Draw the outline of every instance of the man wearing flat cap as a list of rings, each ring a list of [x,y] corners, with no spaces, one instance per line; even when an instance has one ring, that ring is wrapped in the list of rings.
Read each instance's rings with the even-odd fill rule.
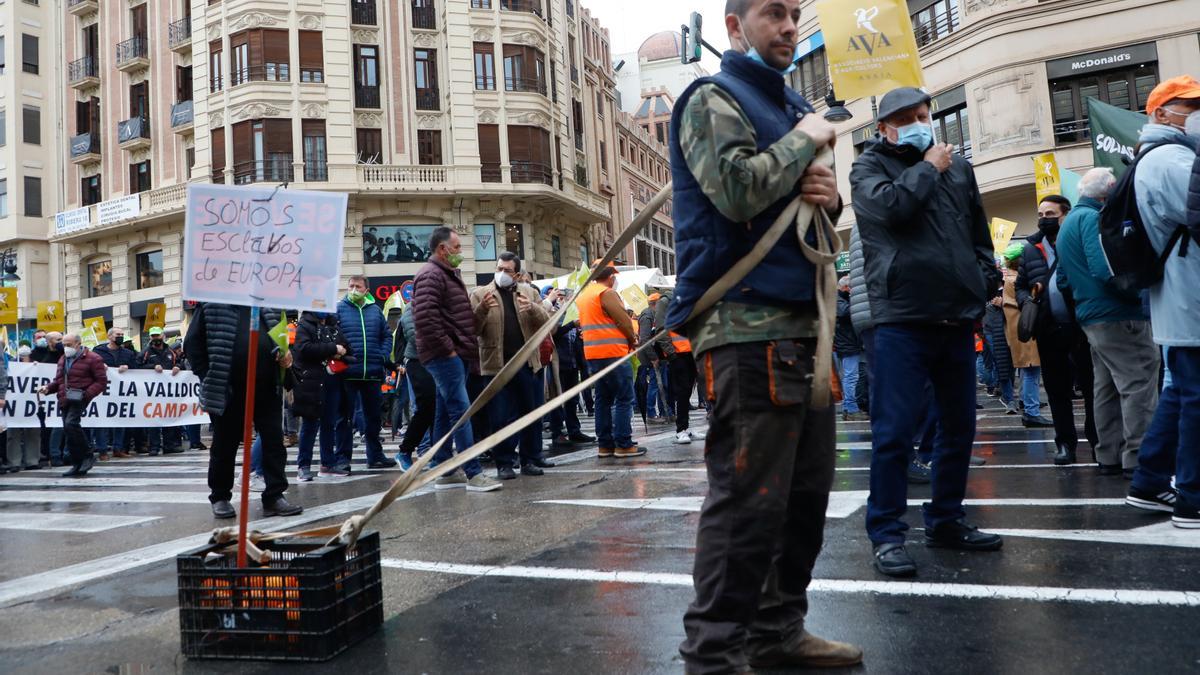
[[[917,566],[905,548],[906,467],[920,418],[925,382],[932,380],[941,426],[934,448],[931,500],[923,505],[926,545],[982,552],[1000,549],[1001,537],[981,532],[966,522],[963,503],[975,429],[975,359],[973,331],[988,301],[999,293],[1002,279],[995,263],[990,233],[972,166],[950,145],[934,141],[930,116],[930,96],[915,88],[900,88],[887,93],[880,102],[876,139],[871,139],[851,170],[852,201],[862,242],[870,310],[875,322],[875,352],[889,355],[874,366],[872,418],[873,449],[866,528],[874,549],[874,568],[889,576],[915,576]]]

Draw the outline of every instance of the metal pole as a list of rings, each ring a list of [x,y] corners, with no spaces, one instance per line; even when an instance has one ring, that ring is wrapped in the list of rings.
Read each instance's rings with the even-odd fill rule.
[[[258,356],[260,310],[259,306],[251,306],[250,311],[249,340],[246,379],[245,407],[243,437],[243,447],[237,557],[238,568],[246,567],[247,559],[246,551],[249,502],[249,491],[251,464],[251,450],[253,437],[256,372]]]

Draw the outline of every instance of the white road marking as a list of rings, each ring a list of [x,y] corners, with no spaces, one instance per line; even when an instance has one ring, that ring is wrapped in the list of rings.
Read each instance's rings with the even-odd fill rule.
[[[49,531],[79,533],[94,533],[159,520],[159,517],[139,517],[131,516],[33,512],[15,512],[5,511],[0,522],[0,530]]]
[[[0,608],[40,596],[60,592],[87,582],[111,576],[129,570],[170,559],[184,551],[201,546],[208,542],[211,532],[181,538],[166,542],[50,570],[0,583]],[[269,518],[250,522],[248,528],[266,533],[287,530],[294,530],[311,523],[367,509],[377,501],[382,492],[306,509],[301,516],[286,518]],[[432,492],[432,487],[419,490],[403,499],[408,499]],[[224,525],[237,521],[214,521],[214,525]]]
[[[1098,603],[1148,606],[1200,607],[1200,592],[1156,590],[1081,588],[937,583],[839,579],[813,579],[808,591],[817,592],[926,597],[945,597],[969,599],[1020,600],[1047,602]],[[483,577],[504,577],[574,581],[585,581],[691,587],[694,582],[689,574],[598,570],[574,568],[472,565],[385,558],[380,562],[384,567],[413,571]]]
[[[699,512],[705,498],[701,496],[641,499],[593,499],[571,500],[542,500],[534,503],[621,509],[667,510],[689,512]],[[1094,498],[1007,499],[987,498],[985,499],[964,499],[964,506],[1022,506],[1035,507],[1058,506],[1121,506],[1125,500],[1117,498],[1110,499]],[[865,506],[869,495],[869,491],[836,491],[831,493],[826,518],[846,518]],[[927,500],[921,499],[909,499],[906,503],[910,506],[919,506]]]
[[[148,503],[173,504],[209,504],[206,492],[192,492],[182,491],[172,492],[150,491],[100,492],[94,491],[40,490],[0,490],[0,503],[129,503],[133,504]]]
[[[705,473],[707,469],[701,468],[664,467],[649,465],[633,465],[624,467],[614,462],[611,468],[581,469],[568,468],[564,469],[556,468],[546,470],[546,474],[601,474],[639,472],[683,473]],[[1095,467],[1097,465],[1079,463],[1070,465],[1060,466],[1049,463],[1043,464],[989,464],[981,466],[973,466],[970,470],[989,469],[1051,469]],[[836,471],[853,472],[870,472],[870,466],[852,466],[848,467],[836,467]],[[598,460],[607,463],[613,460]]]
[[[0,478],[0,488],[14,487],[21,488],[71,488],[94,487],[159,487],[174,486],[207,487],[207,477],[185,478],[112,478],[87,476],[79,478],[20,478],[18,473],[10,477]],[[345,478],[319,478],[323,483],[332,484],[345,483],[365,479],[367,475],[353,475]]]
[[[1001,440],[974,441],[973,445],[978,446],[1005,445],[1023,445],[1046,444],[1054,444],[1054,438],[1048,439]],[[838,450],[868,450],[872,449],[872,442],[851,442],[849,443],[840,443],[836,446]]]
[[[1170,522],[1163,522],[1129,530],[1051,530],[1019,529],[987,530],[1005,536],[1117,544],[1148,545],[1189,548],[1200,548],[1200,533],[1193,530],[1185,530],[1174,527]]]

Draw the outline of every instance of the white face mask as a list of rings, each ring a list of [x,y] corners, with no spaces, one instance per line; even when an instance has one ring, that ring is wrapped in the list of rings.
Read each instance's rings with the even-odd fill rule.
[[[498,287],[507,289],[511,287],[515,284],[515,280],[511,275],[504,271],[500,271],[495,276],[495,281]]]
[[[1184,131],[1187,135],[1200,137],[1200,109],[1189,114],[1185,122]]]
[[[67,358],[71,358],[75,357],[78,351],[75,347],[64,347],[64,354]]]

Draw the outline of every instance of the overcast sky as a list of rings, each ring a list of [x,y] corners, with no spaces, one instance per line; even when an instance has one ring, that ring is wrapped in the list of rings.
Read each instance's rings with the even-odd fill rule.
[[[691,12],[699,11],[704,19],[703,38],[720,52],[728,48],[728,40],[723,23],[725,0],[580,0],[580,4],[588,8],[610,32],[611,46],[613,55],[636,51],[647,37],[664,30],[679,31],[682,24],[686,24]],[[719,60],[706,51],[702,64],[711,74],[719,70]]]

